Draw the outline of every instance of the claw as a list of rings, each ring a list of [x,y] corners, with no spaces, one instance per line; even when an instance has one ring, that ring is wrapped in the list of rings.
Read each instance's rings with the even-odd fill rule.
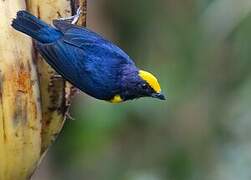
[[[62,76],[58,74],[55,74],[51,76],[53,77],[51,78],[56,79],[62,79]]]
[[[62,20],[66,21],[71,20],[71,24],[76,24],[77,23],[82,12],[81,9],[81,8],[80,6],[77,10],[76,14],[75,15],[63,18],[58,19],[61,20]]]

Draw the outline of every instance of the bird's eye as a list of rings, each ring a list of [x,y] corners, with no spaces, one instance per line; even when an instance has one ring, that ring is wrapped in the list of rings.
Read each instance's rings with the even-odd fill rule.
[[[145,84],[142,84],[142,89],[147,89],[147,84],[143,83]]]

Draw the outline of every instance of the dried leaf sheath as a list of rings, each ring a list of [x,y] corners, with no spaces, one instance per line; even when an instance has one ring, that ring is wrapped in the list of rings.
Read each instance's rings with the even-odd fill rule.
[[[25,3],[17,2],[13,0],[5,1],[0,1],[0,14],[1,18],[0,25],[0,83],[1,83],[0,90],[0,180],[26,179],[31,174],[35,167],[35,165],[41,154],[41,114],[40,97],[36,69],[32,61],[32,56],[31,51],[32,47],[32,43],[30,39],[13,30],[10,26],[10,23],[15,14],[18,9],[25,8]]]

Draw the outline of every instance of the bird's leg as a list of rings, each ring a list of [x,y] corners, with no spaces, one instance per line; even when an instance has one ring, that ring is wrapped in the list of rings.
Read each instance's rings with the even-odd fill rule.
[[[65,96],[66,102],[65,100],[66,107],[67,111],[66,109],[65,117],[70,120],[74,120],[76,119],[71,116],[71,110],[70,112],[72,102],[76,99],[77,94],[79,94],[79,90],[75,87],[73,86],[69,84],[71,83],[67,83],[66,85],[65,92],[66,92]]]
[[[77,10],[77,11],[75,15],[63,18],[58,19],[61,20],[65,20],[66,21],[71,20],[71,24],[76,24],[78,21],[81,14],[81,8],[80,6]]]
[[[65,114],[65,118],[71,120],[75,120],[75,118],[71,116],[71,115],[69,111],[69,109],[68,109]]]

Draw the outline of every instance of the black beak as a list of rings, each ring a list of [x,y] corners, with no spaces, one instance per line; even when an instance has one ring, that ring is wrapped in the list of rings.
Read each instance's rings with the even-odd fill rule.
[[[153,92],[152,97],[155,98],[162,100],[166,100],[165,96],[163,95],[165,94],[159,93],[154,93]]]

